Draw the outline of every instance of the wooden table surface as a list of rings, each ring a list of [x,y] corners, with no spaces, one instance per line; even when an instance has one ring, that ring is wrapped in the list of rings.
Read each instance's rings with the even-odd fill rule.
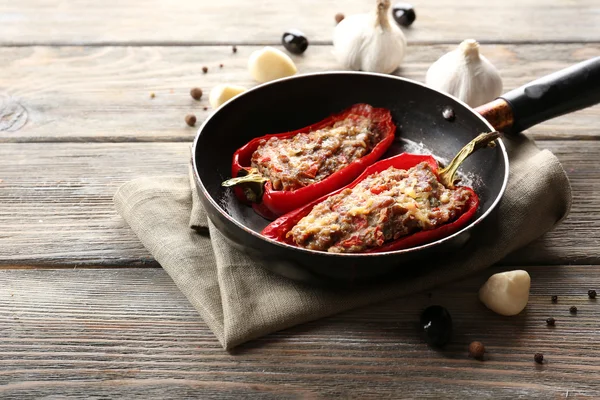
[[[373,1],[271,0],[170,1],[164,0],[94,1],[22,0],[0,3],[0,373],[0,398],[242,398],[442,398],[563,398],[600,397],[600,304],[587,298],[588,289],[600,289],[600,106],[548,121],[528,132],[560,158],[572,182],[574,201],[571,214],[560,226],[486,272],[431,292],[360,309],[292,328],[243,345],[232,354],[226,353],[192,307],[116,213],[110,200],[119,184],[136,177],[166,174],[185,174],[189,147],[196,130],[185,125],[184,115],[194,112],[200,122],[209,115],[207,96],[197,103],[187,94],[193,85],[208,91],[219,82],[253,85],[246,68],[248,54],[263,45],[278,45],[282,31],[293,26],[304,30],[312,44],[304,56],[293,57],[301,73],[338,68],[330,53],[334,14],[369,10]],[[481,41],[484,54],[501,70],[506,91],[550,72],[600,54],[600,3],[596,0],[492,0],[484,1],[414,0],[418,21],[407,31],[409,53],[399,75],[422,81],[429,65],[464,38],[473,37]],[[477,301],[477,290],[492,272],[515,268],[525,268],[532,276],[531,300],[525,312],[511,319],[496,316]],[[425,346],[414,327],[421,309],[434,303],[446,305],[454,317],[456,338],[441,354]],[[466,349],[471,340],[482,340],[490,354],[484,363],[467,358]],[[534,353],[543,352],[548,362],[539,366],[532,361]],[[546,327],[545,318],[556,317],[556,327]],[[579,307],[577,315],[568,314],[571,305]],[[560,296],[557,305],[550,302],[550,295]]]

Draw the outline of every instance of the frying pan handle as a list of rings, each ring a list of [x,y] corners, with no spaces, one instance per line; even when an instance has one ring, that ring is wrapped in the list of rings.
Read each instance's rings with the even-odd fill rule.
[[[600,57],[596,57],[541,78],[509,92],[497,99],[475,109],[483,116],[497,129],[509,133],[519,132],[546,120],[600,103]]]

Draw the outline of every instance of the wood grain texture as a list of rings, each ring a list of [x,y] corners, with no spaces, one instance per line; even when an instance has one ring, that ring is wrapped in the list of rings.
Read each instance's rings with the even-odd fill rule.
[[[189,157],[189,143],[23,143],[19,144],[1,144],[0,149],[0,258],[0,266],[5,268],[60,265],[69,267],[96,266],[155,265],[151,257],[116,213],[112,203],[112,196],[121,183],[140,176],[186,174]],[[570,216],[554,230],[508,259],[508,263],[585,264],[600,263],[600,184],[599,141],[541,141],[539,145],[554,151],[562,162],[572,182],[574,201]]]
[[[197,127],[210,114],[211,109],[204,110],[208,105],[208,93],[215,85],[226,82],[250,87],[254,86],[247,70],[247,60],[250,53],[260,47],[252,46],[240,46],[234,55],[229,45],[204,47],[64,47],[0,48],[0,58],[3,62],[0,77],[0,94],[9,97],[23,106],[28,112],[27,124],[7,131],[0,129],[0,142],[51,141],[191,141],[197,130],[187,126],[184,121],[185,114],[194,113],[198,118]],[[555,45],[537,45],[484,45],[481,50],[501,71],[507,91],[544,75],[600,54],[600,44]],[[538,138],[600,138],[597,126],[600,119],[600,105],[546,122],[530,130]],[[452,44],[431,46],[411,46],[405,63],[397,74],[423,82],[428,67],[438,58],[454,47]],[[311,46],[304,56],[293,56],[301,73],[335,70],[339,67],[331,54],[332,46]],[[204,90],[204,97],[199,101],[192,100],[188,92],[196,85]],[[202,74],[202,66],[208,66],[208,74]]]
[[[341,3],[317,0],[270,0],[252,1],[222,0],[217,2],[208,0],[194,1],[189,0],[169,1],[165,0],[135,1],[108,0],[103,2],[88,0],[64,2],[57,0],[21,0],[17,2],[6,2],[0,6],[0,45],[119,43],[125,44],[170,43],[178,44],[251,43],[279,44],[281,35],[286,29],[295,28],[303,30],[312,42],[331,42],[334,25],[334,15],[339,12],[349,15],[374,9],[376,0],[348,0]],[[474,36],[481,40],[522,41],[585,41],[600,40],[600,33],[597,28],[600,20],[600,7],[595,0],[581,0],[546,2],[535,0],[469,0],[458,3],[450,0],[414,0],[417,19],[411,28],[405,30],[409,41],[415,42],[432,41],[455,42]]]
[[[27,118],[27,113],[23,106],[22,106],[12,98],[7,96],[0,96],[0,131],[5,131],[10,132],[18,130],[25,125]]]
[[[249,54],[261,45],[278,44],[283,31],[292,27],[304,30],[312,44],[304,56],[293,57],[302,73],[338,69],[330,47],[335,13],[351,14],[370,9],[375,0],[322,1],[318,0],[207,1],[23,0],[0,3],[0,351],[0,398],[15,399],[43,398],[128,399],[169,398],[191,399],[444,398],[546,399],[600,398],[600,303],[587,298],[587,289],[600,290],[600,132],[600,106],[549,121],[530,130],[542,146],[555,152],[572,179],[574,202],[570,217],[552,232],[509,257],[504,264],[527,268],[533,279],[528,309],[516,318],[497,317],[477,301],[477,289],[497,267],[469,279],[427,293],[360,309],[278,332],[239,347],[232,355],[223,351],[214,336],[161,268],[156,263],[113,209],[111,197],[121,183],[140,176],[186,174],[190,143],[197,129],[185,126],[184,115],[195,112],[199,126],[212,110],[205,110],[210,89],[223,81],[253,87],[246,65]],[[507,90],[600,53],[600,3],[596,0],[494,0],[486,1],[414,0],[418,20],[406,33],[410,47],[400,75],[422,81],[430,64],[464,38],[473,37],[483,42],[483,53],[500,69]],[[425,346],[416,327],[420,310],[431,304],[443,304],[453,313],[455,340],[442,352]],[[466,357],[468,342],[482,340],[489,352],[483,363]],[[197,85],[206,93],[200,102],[192,100],[188,91]],[[545,353],[544,366],[533,363],[535,352]],[[557,326],[546,327],[545,318],[553,316]],[[578,306],[578,315],[568,314],[570,305]],[[557,305],[550,302],[550,295],[560,296]],[[231,44],[239,45],[237,54],[231,52]]]
[[[242,346],[230,354],[223,351],[214,337],[163,270],[158,269],[10,271],[0,272],[0,397],[13,399],[49,396],[73,396],[77,398],[247,398],[283,399],[292,398],[443,398],[551,399],[593,397],[600,396],[600,348],[597,343],[600,317],[600,304],[587,296],[587,289],[600,287],[600,266],[538,266],[526,268],[532,277],[531,297],[526,310],[516,317],[500,317],[487,310],[477,299],[477,289],[496,268],[469,279],[426,293],[348,312],[272,334]],[[446,349],[438,352],[426,346],[418,332],[418,316],[422,309],[433,304],[442,304],[451,312],[454,324],[454,339]],[[487,349],[485,361],[477,361],[467,357],[467,345],[474,340],[482,341]],[[546,362],[542,365],[534,364],[533,356],[535,352],[543,352]],[[557,321],[555,327],[547,327],[544,320],[552,315]],[[568,314],[571,304],[579,307],[577,315]],[[558,304],[551,304],[550,295],[559,295]]]

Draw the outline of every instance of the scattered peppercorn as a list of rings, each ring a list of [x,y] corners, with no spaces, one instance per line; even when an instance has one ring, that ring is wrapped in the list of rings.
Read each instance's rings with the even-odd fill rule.
[[[469,356],[476,359],[482,360],[485,352],[485,348],[483,344],[481,342],[475,341],[469,345]]]
[[[588,290],[588,297],[591,299],[595,299],[597,294],[596,291],[597,290]]]
[[[335,16],[335,20],[338,25],[345,17],[344,14],[340,13],[337,13]]]
[[[220,66],[218,67],[223,68],[224,64],[223,65],[222,63],[218,65]]]
[[[555,322],[555,318],[551,317],[549,318],[547,318],[546,322],[548,326],[554,326],[556,321]]]
[[[554,303],[557,303],[558,299],[558,296],[555,295],[551,297],[551,301]]]
[[[571,312],[569,313],[576,314],[577,312],[577,307],[575,306],[571,306],[569,310]]]
[[[153,92],[150,93],[150,98],[155,98],[155,93]]]
[[[192,114],[187,114],[185,118],[185,122],[191,127],[192,127],[195,125],[196,121],[196,116]]]
[[[205,66],[202,67],[202,72],[205,73],[207,73],[208,72],[208,68]]]
[[[209,107],[205,106],[203,108],[204,111],[208,110],[208,108]]]
[[[536,353],[534,356],[534,361],[539,364],[542,364],[544,359],[544,357],[542,353]]]
[[[196,100],[200,100],[203,94],[203,92],[200,88],[196,87],[192,88],[190,91],[190,96]]]
[[[232,46],[232,51],[233,53],[237,53],[237,48],[234,44],[234,46]]]

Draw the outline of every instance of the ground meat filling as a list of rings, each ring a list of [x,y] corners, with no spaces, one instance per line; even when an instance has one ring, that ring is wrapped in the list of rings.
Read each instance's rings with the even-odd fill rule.
[[[466,211],[472,193],[465,188],[448,189],[438,181],[429,164],[423,162],[408,170],[401,170],[392,167],[369,176],[352,189],[346,189],[313,207],[312,211],[298,222],[287,235],[299,246],[309,249],[339,253],[345,252],[350,253],[360,252],[379,247],[388,242],[418,231],[433,229],[454,220]]]
[[[368,154],[381,139],[381,133],[375,129],[375,125],[371,119],[360,115],[351,115],[329,127],[307,133],[298,134],[290,138],[280,139],[275,137],[262,141],[257,149],[253,154],[251,160],[251,166],[257,169],[265,177],[270,179],[273,189],[278,190],[294,190],[320,181],[358,159]]]

